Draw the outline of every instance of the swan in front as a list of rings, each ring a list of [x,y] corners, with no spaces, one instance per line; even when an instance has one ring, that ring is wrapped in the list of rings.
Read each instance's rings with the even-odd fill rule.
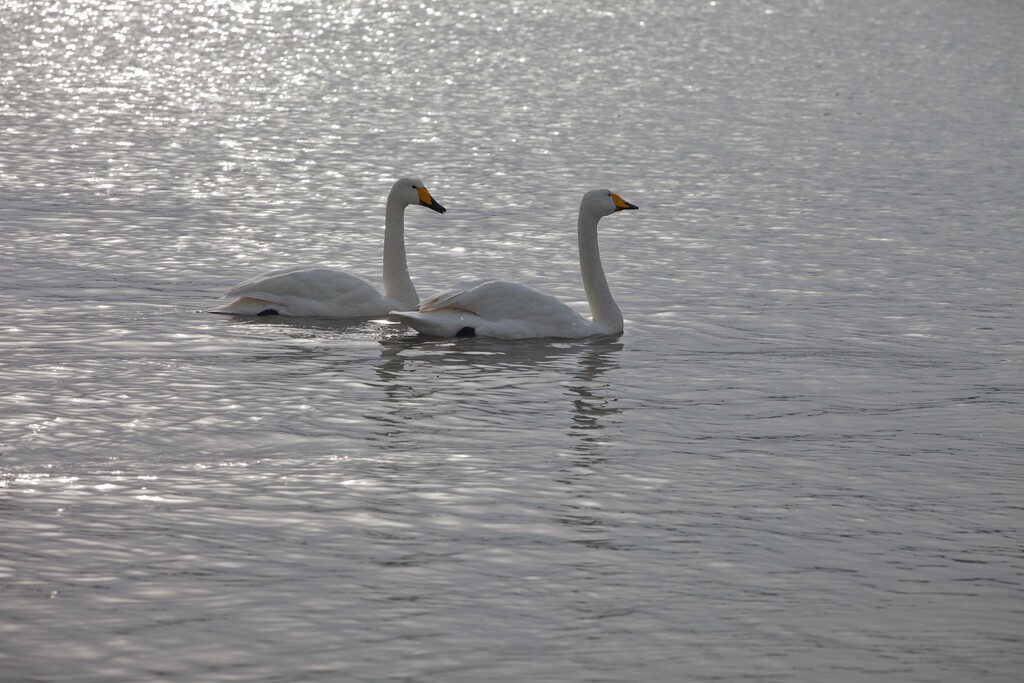
[[[484,336],[505,339],[521,339],[545,337],[572,338],[617,334],[623,332],[623,316],[611,293],[601,261],[598,243],[597,227],[601,218],[621,210],[637,210],[637,206],[625,201],[617,194],[605,189],[588,191],[581,200],[578,221],[578,243],[581,274],[592,317],[588,320],[564,303],[551,295],[523,284],[499,280],[484,280],[430,297],[421,304],[418,311],[394,311],[388,318],[405,323],[422,334],[439,337]]]
[[[419,297],[409,275],[404,240],[404,213],[407,206],[416,204],[444,214],[446,209],[434,199],[421,181],[410,178],[402,178],[395,182],[387,198],[383,256],[383,295],[366,280],[346,272],[322,266],[296,266],[270,271],[238,284],[222,296],[236,299],[209,311],[216,313],[259,316],[274,315],[309,317],[357,318],[385,315],[394,310],[414,310],[419,303]]]

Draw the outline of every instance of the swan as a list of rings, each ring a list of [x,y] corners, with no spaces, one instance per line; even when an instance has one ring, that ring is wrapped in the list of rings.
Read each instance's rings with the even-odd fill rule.
[[[269,315],[351,318],[385,315],[394,310],[411,310],[417,307],[419,298],[408,272],[404,238],[404,212],[407,205],[418,204],[443,214],[447,210],[434,199],[421,181],[410,178],[402,178],[395,182],[389,193],[386,206],[383,260],[383,296],[366,280],[343,271],[321,266],[296,266],[270,271],[238,284],[224,294],[222,298],[237,297],[234,301],[212,309],[213,313],[262,316]]]
[[[423,302],[417,311],[393,311],[388,319],[405,323],[422,334],[441,337],[470,336],[485,336],[506,339],[522,339],[542,337],[575,338],[622,333],[623,317],[611,294],[600,259],[597,231],[598,222],[603,217],[618,211],[639,208],[606,189],[588,191],[583,197],[579,208],[578,235],[580,266],[584,286],[592,316],[591,320],[585,319],[569,306],[551,295],[523,284],[499,280],[483,280],[432,296]]]

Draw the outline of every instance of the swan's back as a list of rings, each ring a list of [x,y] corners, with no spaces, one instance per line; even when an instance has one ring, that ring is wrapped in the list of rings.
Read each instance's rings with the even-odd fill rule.
[[[248,315],[256,315],[269,310],[281,315],[317,317],[367,317],[386,314],[397,306],[397,302],[384,297],[367,281],[345,272],[318,266],[298,266],[275,270],[240,283],[226,293],[224,297],[239,297],[236,301],[213,309],[213,312]]]
[[[539,337],[579,338],[598,333],[591,323],[570,307],[551,295],[523,284],[500,280],[479,281],[468,288],[451,290],[432,296],[421,304],[419,311],[391,313],[392,318],[406,323],[423,334],[445,337],[470,334],[507,339],[521,339]]]
[[[492,321],[515,319],[540,321],[546,319],[582,320],[581,316],[568,306],[551,295],[524,284],[501,280],[486,280],[474,284],[470,287],[438,294],[428,299],[421,304],[419,311],[431,311],[454,308],[471,311],[480,317]]]

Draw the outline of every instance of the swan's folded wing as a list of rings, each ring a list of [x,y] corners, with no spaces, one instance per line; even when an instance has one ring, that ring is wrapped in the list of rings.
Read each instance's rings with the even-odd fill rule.
[[[434,294],[421,302],[417,310],[423,310],[435,308],[443,308],[445,301],[454,296],[459,295],[480,285],[495,281],[487,279],[482,279],[478,280],[465,280],[456,282],[448,289]]]
[[[424,334],[444,337],[461,336],[466,334],[509,339],[521,339],[539,337],[578,338],[593,334],[592,324],[567,305],[550,295],[525,285],[504,281],[493,280],[481,282],[467,289],[452,290],[435,295],[424,301],[419,310],[411,312],[392,312],[388,318],[405,323]]]
[[[342,271],[324,267],[297,266],[268,272],[240,283],[225,293],[223,297],[245,296],[262,298],[268,301],[280,302],[283,298],[298,297],[306,299],[335,300],[341,298],[354,301],[375,299],[380,297],[370,283],[358,277]]]
[[[582,320],[581,316],[568,306],[551,295],[523,284],[500,280],[491,280],[478,283],[468,289],[447,291],[424,301],[419,310],[423,313],[444,310],[459,310],[469,312],[483,319],[495,322],[505,320],[535,321],[545,324],[564,324]]]
[[[262,283],[276,280],[291,273],[300,273],[304,271],[315,270],[320,267],[312,266],[292,266],[262,273],[238,284],[234,286],[222,295],[223,298],[247,294],[261,288]]]

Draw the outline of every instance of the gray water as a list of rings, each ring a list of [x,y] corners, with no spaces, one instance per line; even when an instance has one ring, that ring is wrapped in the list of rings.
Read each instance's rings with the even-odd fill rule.
[[[1022,521],[1022,179],[1024,175],[1024,3],[998,0],[623,2],[166,1],[0,0],[0,380],[0,679],[7,681],[1016,681],[1024,664]],[[419,176],[450,212],[406,211],[410,270],[423,297],[459,279],[494,276],[528,282],[586,310],[575,253],[575,209],[584,190],[607,186],[642,208],[601,222],[602,256],[627,326],[621,337],[580,341],[426,340],[383,320],[238,319],[204,313],[229,286],[271,268],[322,261],[379,282],[384,198],[393,179]]]

